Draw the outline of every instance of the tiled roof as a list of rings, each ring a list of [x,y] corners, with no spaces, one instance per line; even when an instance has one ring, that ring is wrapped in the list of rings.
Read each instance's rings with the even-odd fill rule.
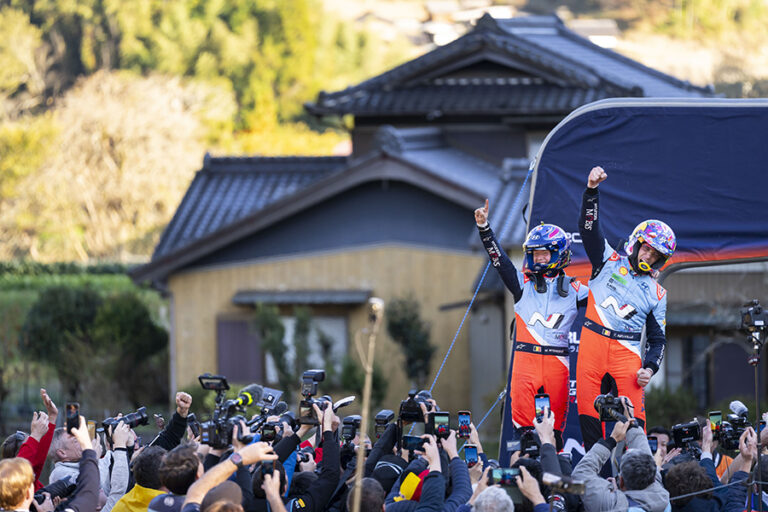
[[[279,217],[283,207],[296,213],[320,196],[337,193],[360,181],[381,179],[380,166],[369,166],[369,162],[382,158],[402,162],[405,174],[400,177],[433,193],[443,194],[447,200],[470,207],[488,196],[495,204],[491,217],[492,222],[502,225],[501,219],[518,218],[527,199],[527,191],[522,194],[520,203],[513,209],[513,203],[525,174],[514,166],[503,169],[489,162],[449,146],[438,128],[395,129],[389,125],[380,128],[375,137],[375,147],[371,153],[353,161],[342,157],[236,158],[206,158],[203,169],[198,172],[156,249],[151,262],[132,273],[135,279],[157,278],[215,249],[222,244],[230,243],[274,221],[266,218]],[[524,230],[514,221],[505,232],[503,240],[516,240]],[[254,219],[262,219],[261,227],[254,228]]]
[[[321,92],[316,102],[307,104],[307,108],[312,114],[399,115],[497,114],[559,114],[598,99],[621,96],[655,96],[659,97],[712,96],[712,89],[697,87],[652,69],[612,51],[600,47],[571,31],[555,16],[534,16],[497,20],[485,15],[474,30],[451,43],[359,84],[341,91],[330,93]],[[458,76],[456,72],[481,62],[493,62],[496,70]]]
[[[342,168],[346,162],[346,157],[211,157],[206,155],[203,168],[196,175],[174,216],[166,228],[152,258],[156,260],[245,217],[276,201],[292,194]]]

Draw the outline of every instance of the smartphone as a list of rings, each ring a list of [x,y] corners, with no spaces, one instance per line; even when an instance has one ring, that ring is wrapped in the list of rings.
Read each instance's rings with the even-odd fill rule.
[[[521,443],[519,439],[515,440],[513,440],[507,441],[507,451],[511,453],[515,452],[519,452],[521,449]]]
[[[79,428],[79,409],[80,405],[76,402],[67,402],[65,406],[66,416],[66,430],[69,434],[74,429]]]
[[[96,435],[96,422],[88,419],[87,423],[87,427],[90,439],[95,439]]]
[[[519,476],[520,472],[519,468],[495,468],[491,470],[490,479],[490,485],[497,484],[503,487],[517,487],[515,477]]]
[[[477,446],[472,444],[464,444],[464,453],[465,461],[468,467],[472,467],[478,463],[478,453]]]
[[[766,421],[764,420],[760,420],[759,425],[759,429],[758,433],[762,432],[766,425]]]
[[[722,411],[709,411],[709,418],[711,426],[711,430],[714,432],[719,431],[722,423]]]
[[[548,394],[538,394],[534,396],[535,406],[535,413],[536,419],[541,419],[543,416],[545,408],[551,409],[550,404],[550,399]]]
[[[404,435],[402,438],[402,449],[410,451],[418,450],[422,449],[423,446],[426,441],[424,438],[418,436]]]
[[[657,454],[656,453],[658,449],[658,441],[657,437],[653,436],[647,436],[648,441],[650,449],[652,453],[653,454]]]
[[[471,411],[458,411],[458,437],[463,438],[469,438],[471,433]]]
[[[438,438],[447,439],[450,434],[450,412],[428,412],[427,433],[435,436]]]

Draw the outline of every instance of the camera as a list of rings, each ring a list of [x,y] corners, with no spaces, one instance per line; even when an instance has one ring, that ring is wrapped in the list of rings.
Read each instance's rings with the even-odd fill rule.
[[[107,418],[102,421],[102,424],[105,430],[110,426],[114,428],[116,426],[121,422],[127,423],[130,428],[133,429],[140,425],[147,425],[149,422],[149,418],[145,407],[140,407],[137,411],[120,417],[113,417]]]
[[[539,449],[539,445],[536,439],[534,427],[522,427],[520,437],[520,453],[521,457],[528,454],[531,459],[535,459],[539,457],[540,453]]]
[[[341,439],[346,443],[351,443],[356,436],[359,429],[361,425],[361,415],[351,415],[344,418],[342,422],[342,426]]]
[[[393,421],[395,416],[393,410],[383,409],[377,413],[374,419],[375,425],[375,435],[376,439],[379,439],[386,429],[389,423]]]
[[[58,498],[65,498],[71,495],[76,490],[76,481],[75,477],[71,475],[51,483],[47,486],[42,488],[35,492],[34,499],[38,504],[42,504],[45,500],[44,493],[50,493],[51,499]]]
[[[719,441],[725,450],[738,450],[739,446],[739,440],[743,432],[752,424],[743,416],[733,414],[729,414],[726,420],[722,421],[719,429],[715,434],[715,439]]]
[[[196,415],[193,413],[189,413],[187,417],[187,424],[191,430],[194,438],[197,438],[200,434],[200,423],[197,419]]]
[[[597,395],[594,402],[594,406],[600,417],[600,422],[612,422],[610,421],[625,422],[629,419],[623,414],[624,410],[624,405],[622,404],[621,397],[616,397],[610,394]]]
[[[432,397],[430,392],[426,390],[418,392],[414,389],[409,392],[409,398],[405,400],[401,401],[399,411],[399,421],[407,423],[420,422],[424,422],[424,415],[422,410],[420,404],[424,403],[428,412],[432,410],[432,405],[429,401]]]
[[[310,461],[310,458],[314,456],[314,449],[310,446],[308,446],[303,448],[298,451],[298,459],[300,463],[306,463]]]
[[[200,428],[201,443],[208,445],[215,449],[225,449],[231,445],[235,426],[246,421],[243,415],[247,407],[261,400],[263,389],[258,384],[251,384],[242,389],[236,399],[225,400],[226,391],[230,389],[225,377],[207,373],[198,377],[203,389],[216,391],[217,395],[215,401],[216,405],[211,420],[201,423]],[[242,431],[238,432],[238,440],[246,444],[252,442],[253,436],[246,434]]]
[[[585,494],[585,481],[574,479],[569,476],[563,475],[559,476],[554,474],[545,472],[542,476],[542,483],[551,488],[553,493],[558,493],[580,495]]]
[[[318,393],[318,383],[325,379],[325,371],[320,369],[312,369],[304,372],[302,376],[302,388],[301,393],[303,397],[299,404],[299,412],[298,423],[302,425],[319,425],[318,419],[315,415],[312,405],[317,405],[319,409],[324,411],[332,402],[331,398],[327,395],[319,398],[311,398]]]
[[[754,299],[743,306],[741,310],[741,329],[750,332],[760,332],[768,329],[768,312],[766,312],[760,304],[759,300]]]
[[[261,436],[260,440],[266,442],[272,442],[276,440],[277,436],[277,428],[280,424],[277,422],[266,422],[261,428]]]
[[[701,453],[700,449],[694,442],[701,440],[701,427],[696,420],[682,424],[678,424],[672,427],[672,437],[674,441],[674,446],[681,449],[683,453],[688,453],[697,458]]]

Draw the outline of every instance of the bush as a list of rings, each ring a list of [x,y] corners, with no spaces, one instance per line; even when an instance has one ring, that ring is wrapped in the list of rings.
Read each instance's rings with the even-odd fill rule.
[[[423,389],[430,371],[430,362],[436,348],[430,344],[430,325],[421,319],[419,303],[412,297],[392,299],[386,311],[387,330],[391,338],[400,345],[406,360],[406,374],[416,385],[419,389]]]

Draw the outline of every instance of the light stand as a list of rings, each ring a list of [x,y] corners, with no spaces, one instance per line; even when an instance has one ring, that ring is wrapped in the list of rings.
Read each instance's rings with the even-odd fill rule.
[[[755,378],[756,419],[757,433],[757,462],[756,475],[759,512],[763,512],[762,495],[761,453],[759,424],[761,417],[760,413],[759,390],[760,385],[759,372],[760,352],[765,341],[765,335],[768,328],[768,312],[764,311],[758,300],[754,299],[741,308],[741,329],[748,333],[747,342],[752,346],[753,352],[747,361],[754,368]],[[750,496],[748,502],[748,511],[752,512],[752,494],[750,489]]]
[[[756,415],[755,425],[757,425],[757,457],[756,474],[758,502],[758,508],[759,512],[763,512],[762,495],[762,481],[760,455],[761,450],[759,424],[761,419],[760,406],[760,395],[759,391],[760,385],[759,372],[760,354],[764,341],[764,332],[761,330],[751,331],[747,341],[748,343],[752,344],[753,352],[748,359],[748,363],[754,368]],[[750,495],[748,506],[748,510],[751,512],[752,508],[752,500]]]

